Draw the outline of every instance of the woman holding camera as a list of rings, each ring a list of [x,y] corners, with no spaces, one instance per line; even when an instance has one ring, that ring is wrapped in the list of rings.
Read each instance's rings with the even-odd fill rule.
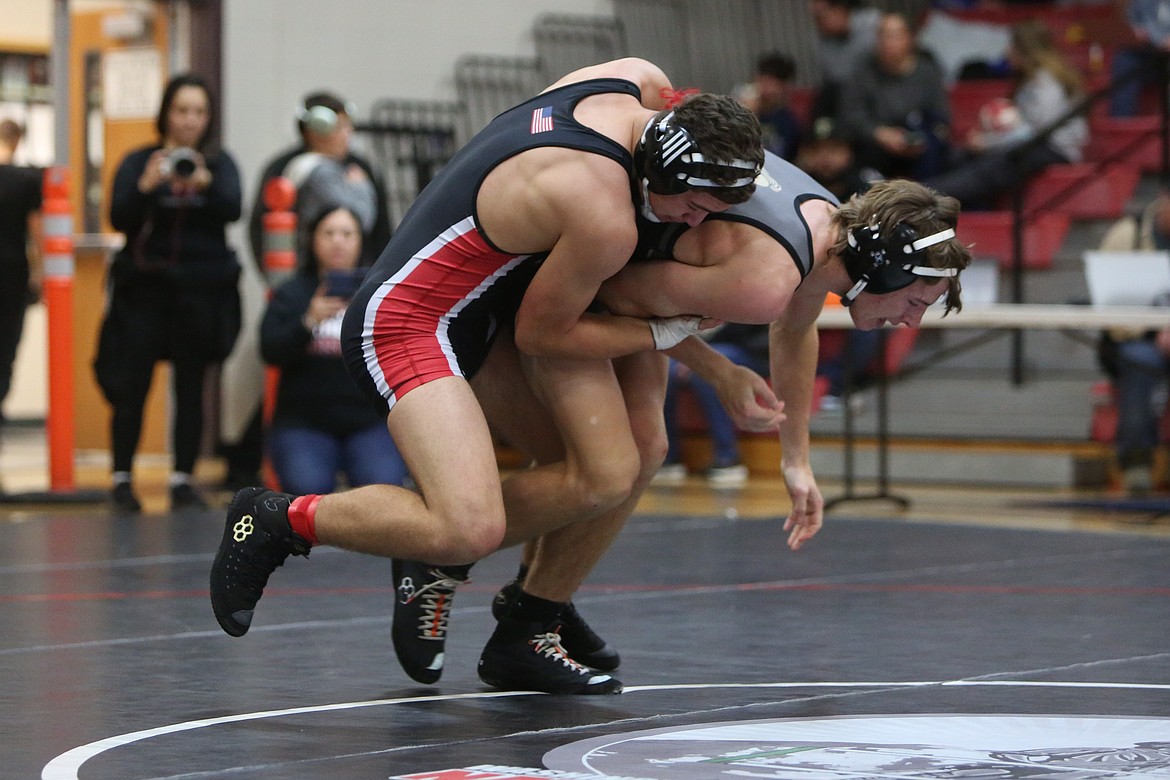
[[[388,432],[383,415],[354,384],[343,361],[340,342],[341,324],[347,304],[365,273],[357,266],[362,253],[362,229],[358,215],[348,206],[327,205],[304,215],[309,250],[296,275],[276,288],[261,323],[261,352],[266,362],[281,368],[279,391],[267,440],[271,461],[282,490],[299,494],[322,494],[334,491],[339,471],[350,487],[371,484],[403,484],[407,469]]]
[[[110,221],[127,239],[111,265],[108,281],[108,303],[94,368],[103,391],[112,408],[113,499],[116,510],[140,512],[141,506],[130,481],[141,430],[144,406],[156,362],[171,362],[173,390],[173,470],[170,482],[171,509],[199,509],[207,506],[190,482],[202,435],[204,379],[208,368],[222,361],[232,349],[240,326],[239,263],[226,238],[226,225],[241,217],[242,197],[239,171],[232,157],[211,142],[213,107],[209,88],[199,76],[188,74],[174,76],[165,88],[156,122],[159,142],[130,152],[119,165],[112,187]]]

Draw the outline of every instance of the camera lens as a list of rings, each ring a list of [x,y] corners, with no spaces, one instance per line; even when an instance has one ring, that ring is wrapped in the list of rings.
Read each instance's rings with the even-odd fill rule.
[[[191,149],[184,147],[180,147],[171,152],[168,158],[169,168],[173,175],[179,178],[188,178],[194,174],[197,168],[195,154]]]

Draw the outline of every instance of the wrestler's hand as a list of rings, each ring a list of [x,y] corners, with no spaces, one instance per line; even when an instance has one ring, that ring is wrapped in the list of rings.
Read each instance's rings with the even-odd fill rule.
[[[790,550],[797,550],[820,530],[823,523],[824,499],[808,466],[786,466],[782,465],[782,470],[786,485],[792,503],[792,509],[784,525],[784,530],[790,533],[787,542]]]
[[[720,320],[695,316],[678,316],[669,318],[653,319],[648,321],[653,337],[656,350],[660,351],[672,348],[690,336],[722,324]]]
[[[757,433],[775,431],[784,419],[783,404],[775,395],[768,383],[756,372],[743,366],[734,365],[713,385],[722,405],[738,428]]]

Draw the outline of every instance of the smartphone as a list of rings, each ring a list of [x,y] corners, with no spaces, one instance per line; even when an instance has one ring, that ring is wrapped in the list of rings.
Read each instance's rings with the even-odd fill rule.
[[[326,271],[326,295],[341,298],[348,300],[352,298],[364,278],[364,271],[356,270],[349,271]]]

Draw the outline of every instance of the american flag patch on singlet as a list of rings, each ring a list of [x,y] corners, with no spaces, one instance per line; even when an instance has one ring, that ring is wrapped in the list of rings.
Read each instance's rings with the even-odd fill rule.
[[[535,134],[554,130],[551,105],[533,110],[530,128],[530,134]]]

